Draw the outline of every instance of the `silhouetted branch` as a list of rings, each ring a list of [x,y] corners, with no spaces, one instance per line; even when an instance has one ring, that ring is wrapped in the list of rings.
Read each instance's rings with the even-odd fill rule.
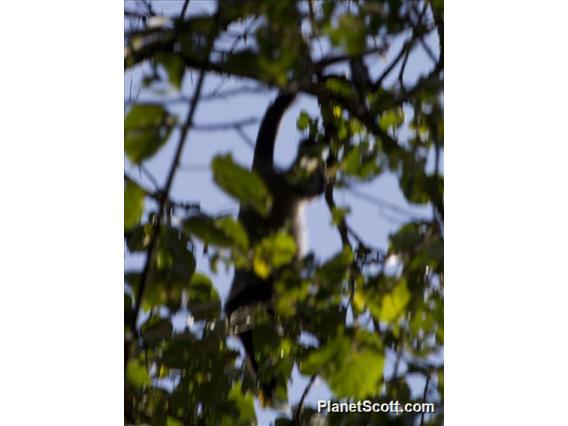
[[[141,184],[131,177],[125,172],[124,175],[124,179],[129,182],[131,182],[139,187],[144,193],[144,195],[158,202],[160,202],[163,198],[162,193],[158,190],[152,191],[145,187]],[[166,204],[171,206],[185,210],[196,210],[200,209],[200,203],[196,202],[192,202],[178,201],[168,198]],[[181,166],[177,168],[181,170]]]
[[[429,373],[426,378],[425,386],[424,389],[422,402],[423,404],[426,402],[427,398],[428,387],[429,385],[431,375]],[[424,424],[424,420],[425,410],[422,410],[420,424],[420,426],[423,426]]]
[[[189,5],[190,0],[184,0],[184,1],[180,14],[180,18],[183,19],[185,15]]]
[[[358,198],[362,200],[373,204],[382,208],[388,209],[398,214],[411,217],[415,217],[415,212],[410,211],[400,207],[385,200],[375,196],[365,193],[353,188],[352,186],[347,186],[349,193]]]
[[[338,222],[337,227],[342,243],[344,247],[350,247],[351,245],[348,236],[349,232],[348,227],[344,218],[340,218],[339,223]],[[325,192],[325,200],[327,204],[331,213],[336,207],[333,195],[333,185],[328,185]]]
[[[332,65],[343,62],[348,61],[355,58],[361,58],[369,55],[374,53],[378,53],[384,55],[388,51],[389,45],[383,45],[381,46],[373,47],[361,53],[356,55],[352,55],[346,54],[335,56],[325,57],[321,59],[314,64],[316,70],[321,70],[326,67]]]
[[[140,171],[148,178],[154,187],[155,190],[158,190],[160,186],[156,179],[150,171],[142,164],[140,164],[139,167]]]
[[[267,92],[267,89],[264,87],[238,87],[240,88],[229,89],[219,92],[215,90],[209,93],[204,94],[200,97],[200,101],[210,101],[221,100],[226,99],[230,97],[240,95],[263,94]],[[190,103],[192,98],[185,96],[179,96],[179,97],[167,99],[163,101],[165,104],[186,103]]]
[[[423,48],[426,52],[429,57],[432,61],[433,63],[437,63],[438,59],[431,49],[429,45],[427,44],[423,38],[420,38],[419,41]]]
[[[384,80],[392,71],[396,66],[401,59],[407,54],[409,54],[416,40],[412,37],[404,43],[399,52],[387,67],[383,71],[377,79],[373,85],[375,90],[380,88]]]
[[[405,90],[404,79],[403,81],[406,65],[410,54],[410,50],[408,50],[405,54],[402,64],[400,69],[398,78],[400,86],[402,90]]]
[[[137,333],[136,325],[144,296],[145,289],[147,285],[155,253],[163,216],[166,210],[167,201],[174,178],[189,131],[192,126],[194,116],[205,77],[209,55],[215,39],[214,34],[210,34],[207,48],[204,56],[201,60],[201,68],[194,92],[194,95],[186,118],[181,130],[177,147],[169,170],[164,188],[160,194],[161,198],[159,204],[157,219],[153,222],[150,241],[148,246],[146,258],[140,281],[139,289],[136,295],[135,305],[131,323],[131,328],[135,337]]]
[[[248,136],[240,126],[236,126],[235,130],[247,145],[248,146],[252,149],[254,149],[255,144],[253,140]]]
[[[310,390],[318,375],[317,372],[316,374],[312,375],[302,394],[301,398],[296,409],[294,417],[294,424],[295,424],[299,426],[301,423],[301,417],[305,400]]]

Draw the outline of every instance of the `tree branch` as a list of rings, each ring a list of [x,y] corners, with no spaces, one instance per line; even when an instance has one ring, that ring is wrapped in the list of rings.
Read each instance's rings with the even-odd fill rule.
[[[263,94],[267,92],[267,89],[264,87],[246,87],[231,88],[221,92],[213,91],[209,93],[204,94],[200,97],[200,101],[210,101],[221,100],[226,99],[233,96],[242,95],[246,95]],[[191,102],[191,97],[183,96],[173,98],[165,99],[162,103],[168,104],[172,104],[181,103],[186,104]]]
[[[180,19],[182,19],[184,18],[189,5],[190,0],[184,0],[180,14]]]
[[[235,130],[238,134],[243,140],[247,145],[249,147],[252,149],[254,149],[255,144],[253,140],[248,136],[240,126],[236,126],[238,127],[235,127]]]
[[[314,66],[316,70],[322,70],[326,67],[342,62],[348,61],[357,58],[362,58],[366,56],[374,53],[378,53],[382,55],[388,51],[389,45],[384,45],[371,48],[359,54],[355,55],[346,54],[334,56],[326,57],[322,58],[315,63]]]
[[[379,207],[388,209],[397,214],[407,217],[414,217],[415,213],[409,210],[407,210],[389,202],[378,197],[365,193],[353,188],[352,186],[346,186],[346,189],[354,196],[362,200],[373,204]]]
[[[430,379],[431,375],[429,374],[428,374],[426,380],[424,389],[422,402],[425,403],[427,399],[427,395]],[[423,426],[424,424],[424,419],[425,411],[423,410],[421,414],[420,426]]]
[[[147,251],[146,259],[140,281],[140,285],[136,297],[134,310],[131,321],[131,328],[134,336],[137,335],[136,325],[144,296],[145,289],[148,282],[157,245],[158,236],[161,228],[162,218],[165,212],[168,197],[190,128],[192,127],[193,119],[195,113],[205,77],[208,59],[215,37],[213,32],[208,39],[208,46],[201,61],[201,70],[196,85],[193,98],[186,118],[180,133],[180,137],[166,181],[164,188],[161,192],[157,218],[153,223],[152,228],[151,237]]]
[[[124,175],[124,179],[129,182],[131,182],[136,185],[144,192],[145,196],[153,199],[159,203],[163,198],[162,192],[158,190],[152,191],[142,185],[130,176],[125,172]],[[169,198],[166,200],[166,204],[171,206],[185,210],[199,210],[201,205],[197,202],[193,203],[192,202],[176,201]],[[177,168],[181,170],[181,166]]]
[[[296,409],[293,422],[297,425],[299,426],[301,423],[301,417],[305,400],[310,390],[318,375],[317,372],[316,374],[312,375],[302,394],[301,398]]]
[[[348,235],[349,235],[349,231],[348,227],[344,218],[342,218],[337,225],[337,227],[342,243],[344,247],[351,247]],[[329,184],[326,188],[325,193],[325,200],[328,207],[331,214],[336,206],[333,195],[333,191],[334,187],[333,184]]]

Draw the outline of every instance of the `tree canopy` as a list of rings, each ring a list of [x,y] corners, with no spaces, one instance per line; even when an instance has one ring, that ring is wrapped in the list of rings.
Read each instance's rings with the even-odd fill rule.
[[[231,343],[214,274],[196,273],[196,256],[206,256],[213,272],[220,266],[246,268],[259,275],[275,274],[274,309],[283,333],[273,334],[269,320],[260,313],[253,332],[260,356],[273,360],[276,373],[286,380],[295,366],[303,376],[324,380],[336,400],[415,403],[435,402],[434,414],[410,413],[321,413],[305,402],[312,379],[288,416],[282,414],[275,424],[383,425],[443,424],[443,219],[443,1],[229,1],[216,3],[209,13],[192,13],[187,1],[179,3],[175,13],[158,13],[155,2],[127,2],[125,13],[125,69],[144,69],[143,85],[148,89],[168,85],[168,94],[150,101],[127,98],[124,125],[124,147],[127,164],[143,166],[169,143],[175,146],[164,184],[151,189],[130,173],[125,173],[124,237],[127,253],[143,254],[142,267],[125,270],[125,422],[129,424],[176,425],[247,425],[257,423],[254,402],[258,387],[248,374],[238,350]],[[300,261],[294,261],[295,245],[284,231],[252,245],[244,228],[234,216],[202,210],[198,200],[173,200],[171,190],[185,144],[196,128],[194,117],[199,102],[264,89],[290,89],[315,98],[320,108],[317,116],[302,110],[295,122],[298,130],[328,146],[326,203],[341,243],[335,255],[323,260],[311,255]],[[377,180],[386,173],[397,177],[399,189],[409,204],[428,207],[429,218],[408,218],[390,237],[387,247],[374,246],[353,229],[350,206],[337,204],[334,191]],[[215,183],[230,197],[263,213],[270,209],[272,195],[260,177],[228,154],[219,153],[209,166]],[[204,79],[211,76],[243,83],[241,88],[204,92]],[[407,78],[406,68],[418,50],[428,57],[428,64],[417,78]],[[198,327],[174,328],[174,316],[185,312]],[[173,111],[172,101],[185,105],[184,115]],[[288,399],[286,386],[276,389],[280,399]],[[183,90],[186,78],[191,78],[191,94]],[[220,124],[240,129],[245,123]],[[419,396],[411,387],[421,384]]]

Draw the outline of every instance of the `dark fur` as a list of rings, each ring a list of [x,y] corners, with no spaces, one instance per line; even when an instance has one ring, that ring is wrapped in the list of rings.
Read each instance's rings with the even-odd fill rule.
[[[291,183],[287,177],[288,171],[277,171],[274,167],[274,145],[282,117],[295,98],[295,93],[281,92],[276,99],[268,108],[262,120],[256,142],[252,169],[258,172],[267,185],[273,197],[272,209],[267,217],[262,217],[253,209],[242,206],[239,213],[239,219],[247,231],[252,246],[265,237],[287,226],[296,240],[299,248],[301,244],[302,232],[300,225],[301,205],[306,201],[324,192],[325,180],[323,168],[300,182]],[[270,303],[273,291],[273,283],[271,279],[262,279],[250,271],[236,269],[232,285],[225,309],[228,319],[238,309],[245,306],[252,306],[262,303]],[[249,364],[254,375],[258,372],[258,364],[255,358],[252,329],[238,334],[246,352]],[[276,385],[276,379],[260,385],[266,399],[271,402]],[[297,165],[302,155],[302,145],[300,145],[297,158],[293,167]],[[308,140],[301,144],[310,144]]]

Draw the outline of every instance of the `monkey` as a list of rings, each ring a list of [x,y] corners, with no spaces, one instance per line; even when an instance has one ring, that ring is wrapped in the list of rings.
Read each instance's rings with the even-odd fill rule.
[[[289,170],[277,170],[274,165],[274,152],[275,142],[283,115],[296,98],[296,92],[281,91],[273,103],[267,108],[260,125],[255,144],[252,166],[252,170],[258,173],[264,181],[272,195],[273,203],[269,213],[265,218],[248,206],[241,205],[239,211],[239,220],[247,232],[252,246],[267,236],[288,228],[297,245],[296,259],[300,260],[305,254],[305,238],[306,232],[303,225],[304,205],[325,191],[326,182],[325,163],[322,157],[325,151],[321,145],[308,137],[299,143],[296,158]],[[253,271],[236,268],[228,298],[224,307],[227,318],[234,334],[238,336],[245,350],[248,366],[256,378],[259,366],[255,356],[251,318],[252,309],[259,306],[267,306],[268,312],[273,314],[270,305],[273,295],[273,281],[270,276],[264,279],[256,275]],[[260,398],[262,404],[272,404],[277,380],[273,378],[266,383],[260,383]]]

